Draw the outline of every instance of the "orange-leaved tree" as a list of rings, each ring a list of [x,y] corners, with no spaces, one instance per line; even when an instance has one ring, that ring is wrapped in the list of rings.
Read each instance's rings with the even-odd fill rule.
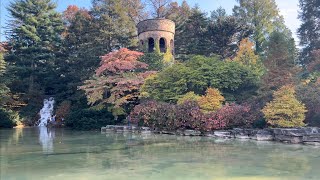
[[[285,85],[275,92],[274,92],[273,96],[273,100],[266,105],[262,110],[267,122],[272,126],[279,127],[298,127],[305,126],[304,122],[305,118],[305,114],[307,111],[305,105],[297,100],[295,96],[295,90],[293,86],[291,85]]]
[[[138,58],[142,56],[143,53],[122,48],[122,49],[110,53],[106,55],[101,57],[101,61],[100,66],[96,71],[96,73],[90,80],[86,80],[83,85],[78,88],[84,90],[86,94],[89,104],[102,107],[106,106],[110,108],[115,116],[122,115],[128,113],[132,107],[136,104],[139,98],[139,90],[145,79],[148,76],[155,73],[154,71],[147,71],[148,65],[145,63],[138,61]]]

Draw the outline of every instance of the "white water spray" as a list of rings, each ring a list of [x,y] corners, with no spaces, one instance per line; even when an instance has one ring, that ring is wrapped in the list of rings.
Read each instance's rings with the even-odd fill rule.
[[[54,143],[55,135],[55,131],[48,128],[44,126],[40,126],[42,127],[39,127],[39,140],[43,150],[43,154],[49,154],[54,152]]]
[[[40,111],[40,117],[38,126],[47,126],[48,122],[53,122],[54,120],[53,113],[54,103],[54,101],[55,103],[54,98],[50,97],[52,98],[46,99],[44,101],[44,105],[42,109]]]

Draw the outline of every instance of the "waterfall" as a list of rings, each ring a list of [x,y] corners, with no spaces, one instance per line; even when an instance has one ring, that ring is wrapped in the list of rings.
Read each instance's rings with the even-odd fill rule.
[[[40,111],[40,117],[38,126],[47,126],[47,123],[50,122],[54,121],[53,113],[54,103],[54,97],[53,99],[52,97],[48,99],[44,99],[44,103],[43,107]]]

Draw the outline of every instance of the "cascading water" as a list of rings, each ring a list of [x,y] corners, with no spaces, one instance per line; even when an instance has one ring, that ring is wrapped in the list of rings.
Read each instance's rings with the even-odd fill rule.
[[[47,126],[48,122],[50,122],[54,121],[53,115],[54,101],[55,103],[54,98],[50,97],[52,98],[46,99],[44,100],[44,104],[43,108],[40,111],[40,117],[38,126]]]

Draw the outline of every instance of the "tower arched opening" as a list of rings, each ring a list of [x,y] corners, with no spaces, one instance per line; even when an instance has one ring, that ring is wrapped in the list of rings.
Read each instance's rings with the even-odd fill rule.
[[[155,43],[153,38],[149,38],[148,41],[148,52],[151,53],[154,51]]]
[[[161,53],[165,53],[166,51],[166,40],[164,38],[160,38],[159,42],[160,50]]]

